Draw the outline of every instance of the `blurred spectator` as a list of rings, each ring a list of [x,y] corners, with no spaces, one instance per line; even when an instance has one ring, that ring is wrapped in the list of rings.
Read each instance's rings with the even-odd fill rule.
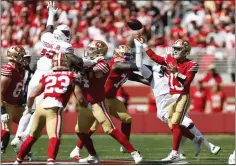
[[[152,91],[148,94],[147,98],[148,96],[148,112],[157,112],[158,111],[156,105],[156,100],[154,96]]]
[[[209,92],[207,99],[207,101],[205,113],[209,114],[210,113],[214,113],[225,112],[226,110],[226,103],[227,105],[226,100],[227,98],[225,92],[222,91],[220,85],[221,84],[215,84],[212,88],[211,92]]]
[[[191,100],[192,98],[191,105],[192,103],[191,110],[191,111],[198,112],[204,112],[205,110],[206,103],[206,99],[208,95],[208,90],[202,86],[202,83],[198,82],[196,88],[193,92],[189,93],[191,94]]]
[[[147,39],[152,43],[156,40],[163,39],[167,41],[154,43],[154,45],[161,46],[167,42],[171,42],[177,38],[183,38],[191,41],[192,46],[207,47],[206,40],[209,45],[221,47],[235,48],[234,35],[234,16],[235,10],[233,1],[222,1],[221,3],[204,1],[193,1],[189,2],[181,1],[134,1],[127,0],[123,1],[111,0],[107,2],[105,1],[84,1],[78,0],[76,1],[55,1],[55,6],[59,9],[55,19],[55,25],[63,23],[71,27],[74,37],[78,31],[80,34],[87,33],[88,38],[104,40],[108,43],[108,38],[114,45],[123,44],[129,44],[132,33],[126,25],[126,21],[131,18],[138,18],[144,25],[144,31]],[[12,3],[6,2],[1,2],[2,6],[1,16],[2,30],[1,43],[3,47],[8,47],[15,44],[26,45],[33,47],[40,39],[40,35],[44,30],[48,14],[47,5],[47,1],[13,1]],[[79,48],[84,47],[87,39],[79,35],[79,44],[77,45],[78,40],[75,39],[73,44]],[[165,38],[169,36],[174,38]]]
[[[217,73],[215,65],[214,66],[213,64],[209,66],[209,70],[207,74],[206,74],[202,80],[200,80],[200,83],[205,83],[209,85],[211,85],[220,84],[222,81],[222,79],[220,75],[218,74],[220,73]]]
[[[118,91],[116,96],[119,100],[123,102],[126,108],[127,110],[128,108],[128,104],[130,97],[130,95],[125,91],[124,87],[121,87]]]

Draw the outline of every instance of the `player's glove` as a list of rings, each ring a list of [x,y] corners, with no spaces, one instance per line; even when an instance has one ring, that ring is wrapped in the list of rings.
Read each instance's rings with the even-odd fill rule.
[[[142,36],[138,36],[138,37],[133,40],[135,41],[136,39],[136,44],[142,45],[144,49],[148,48],[148,46],[145,40]]]
[[[54,1],[49,1],[48,4],[47,9],[48,7],[49,15],[53,15],[53,16],[57,13],[58,9],[59,8],[55,9],[54,6]]]
[[[2,105],[1,108],[1,122],[5,123],[8,122],[9,118],[9,114],[8,114],[6,109],[5,106]]]

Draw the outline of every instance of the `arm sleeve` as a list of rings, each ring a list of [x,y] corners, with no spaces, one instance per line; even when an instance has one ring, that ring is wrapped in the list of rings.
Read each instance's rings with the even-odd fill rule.
[[[146,50],[146,54],[154,61],[159,64],[167,66],[166,61],[165,63],[165,58],[158,55],[151,49],[147,49],[149,50]]]

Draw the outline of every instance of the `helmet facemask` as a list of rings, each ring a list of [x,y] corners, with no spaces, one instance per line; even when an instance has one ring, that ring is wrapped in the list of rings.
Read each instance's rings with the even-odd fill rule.
[[[130,61],[129,62],[133,60],[134,58],[132,50],[129,46],[125,45],[119,45],[119,46],[115,48],[113,55],[114,56],[120,56],[124,57],[126,61]]]
[[[108,49],[107,45],[102,41],[96,40],[94,41],[92,41],[88,46],[85,51],[84,56],[87,59],[93,60],[98,57],[105,57],[107,53]]]
[[[172,47],[172,54],[175,59],[179,59],[179,58],[188,56],[190,54],[191,48],[190,44],[186,41],[180,40],[180,39],[176,41]]]

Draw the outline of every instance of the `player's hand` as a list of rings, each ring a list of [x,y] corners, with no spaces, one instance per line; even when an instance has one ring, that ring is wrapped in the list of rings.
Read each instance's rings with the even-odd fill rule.
[[[134,39],[135,46],[138,47],[143,45],[136,39]]]
[[[49,1],[48,4],[47,8],[48,8],[50,16],[51,15],[55,15],[57,13],[58,9],[59,8],[55,9],[54,6],[54,1]]]
[[[9,115],[4,105],[2,105],[1,108],[1,122],[5,123],[8,122],[9,118]]]
[[[136,40],[137,41],[142,45],[146,43],[144,38],[141,36],[139,35],[135,38]]]
[[[106,59],[104,57],[100,56],[98,57],[97,57],[92,61],[96,63],[100,61]]]
[[[178,71],[177,67],[172,65],[172,64],[167,65],[171,68],[170,69],[171,73],[175,74],[175,73],[179,72]]]

